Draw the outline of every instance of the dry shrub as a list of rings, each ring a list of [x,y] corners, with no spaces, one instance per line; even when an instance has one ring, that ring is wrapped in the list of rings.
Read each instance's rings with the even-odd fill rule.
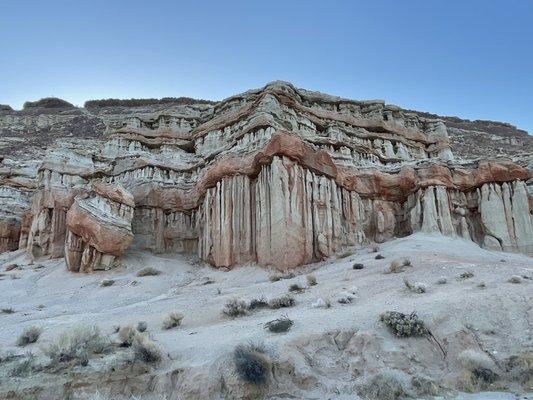
[[[447,282],[447,278],[445,277],[440,277],[437,281],[436,283],[440,285],[446,284]]]
[[[147,329],[147,323],[144,321],[139,321],[137,324],[137,331],[143,333],[141,332],[145,332]]]
[[[510,283],[518,284],[522,283],[522,279],[521,277],[517,275],[513,275],[508,281]]]
[[[294,306],[295,302],[295,298],[290,295],[286,294],[277,298],[274,298],[269,301],[269,307],[272,309],[286,308]]]
[[[130,325],[128,325],[120,328],[118,334],[120,341],[120,345],[123,347],[129,347],[132,345],[134,338],[137,333],[135,329]]]
[[[292,327],[293,323],[293,322],[289,317],[285,315],[277,319],[265,323],[264,327],[270,331],[271,332],[277,333],[286,332]]]
[[[163,323],[162,322],[163,329],[171,329],[180,326],[184,316],[182,313],[177,312],[173,312],[168,315],[168,316],[164,318]]]
[[[269,372],[271,369],[271,362],[268,356],[266,355],[263,347],[258,345],[248,344],[250,345],[241,345],[236,347],[233,354],[237,375],[245,382],[255,385],[264,385],[268,383],[269,379]]]
[[[318,298],[312,305],[312,307],[317,308],[331,308],[331,300],[327,298],[326,299],[320,298]]]
[[[291,284],[288,289],[291,292],[300,293],[304,291],[306,289],[296,283],[293,284]]]
[[[162,272],[152,267],[146,267],[138,271],[136,275],[139,277],[154,276],[162,274],[160,273]]]
[[[248,307],[247,302],[240,298],[236,297],[229,300],[225,305],[222,311],[222,313],[230,317],[234,318],[240,316],[246,315],[248,312]]]
[[[368,380],[362,389],[363,393],[367,398],[381,400],[396,400],[408,394],[401,380],[390,371],[385,371],[383,372],[379,372]]]
[[[268,302],[265,297],[260,297],[262,298],[252,299],[248,305],[248,310],[252,310],[264,308],[268,308]]]
[[[54,342],[44,349],[44,353],[55,363],[60,362],[67,362],[75,359],[82,361],[84,358],[93,354],[100,354],[106,351],[109,347],[109,342],[105,338],[101,336],[98,327],[94,326],[87,326],[81,325],[75,327],[68,331],[62,333]]]
[[[16,342],[17,346],[25,346],[36,342],[39,338],[42,332],[42,331],[39,327],[33,326],[28,326],[30,327],[26,327],[18,338]]]
[[[23,360],[16,363],[14,367],[9,371],[9,376],[14,377],[27,377],[31,375],[36,372],[41,371],[42,367],[36,363],[35,357],[33,353],[29,352],[25,354],[25,355]]]
[[[317,285],[317,280],[315,275],[311,274],[310,274],[306,276],[306,279],[309,286],[313,286]]]
[[[408,258],[404,258],[402,259],[397,259],[392,261],[389,266],[387,273],[399,273],[404,271],[406,266],[411,266],[411,262]]]
[[[100,282],[100,287],[107,287],[112,286],[115,282],[115,280],[111,279],[105,279]]]
[[[474,277],[474,274],[472,272],[468,271],[464,272],[460,275],[461,280],[462,279],[468,279]]]
[[[403,281],[405,286],[409,291],[420,294],[428,292],[427,291],[427,286],[423,283],[418,282],[412,283],[406,278],[405,277]]]
[[[132,348],[135,361],[140,361],[146,363],[156,363],[161,361],[162,357],[162,353],[160,349],[147,337],[145,335],[137,334],[134,338],[132,344]]]
[[[16,312],[12,309],[14,308],[8,307],[10,308],[2,308],[1,311],[0,309],[1,313],[6,314],[12,314]]]
[[[394,311],[388,311],[380,315],[380,320],[386,324],[397,337],[426,336],[429,332],[423,321],[419,319],[416,313],[406,314]]]

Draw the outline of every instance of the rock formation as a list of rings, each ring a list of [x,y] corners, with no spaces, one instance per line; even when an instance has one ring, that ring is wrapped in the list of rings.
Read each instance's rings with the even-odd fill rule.
[[[215,266],[230,267],[251,262],[283,268],[291,268],[327,257],[344,247],[372,241],[379,242],[420,231],[462,237],[490,249],[533,253],[532,198],[527,185],[531,180],[530,158],[533,142],[530,137],[517,134],[526,152],[513,160],[508,157],[477,159],[465,156],[465,148],[460,148],[461,159],[454,160],[454,148],[448,134],[450,119],[439,119],[422,113],[407,111],[380,101],[353,101],[304,90],[276,81],[258,90],[252,90],[216,103],[186,99],[126,103],[112,100],[89,102],[84,110],[54,99],[32,103],[22,111],[0,108],[3,156],[0,167],[0,252],[26,248],[36,257],[63,257],[70,271],[85,271],[110,268],[128,246],[164,253],[179,252],[194,254]],[[470,122],[453,120],[466,137]],[[505,137],[513,139],[510,126],[506,125]],[[46,150],[39,149],[32,137],[37,137]]]

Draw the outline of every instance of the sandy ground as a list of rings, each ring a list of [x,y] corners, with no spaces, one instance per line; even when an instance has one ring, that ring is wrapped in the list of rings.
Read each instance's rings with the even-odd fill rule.
[[[195,263],[190,258],[174,255],[157,256],[146,252],[131,251],[122,259],[123,267],[112,271],[84,274],[66,272],[63,259],[32,262],[22,251],[0,254],[0,308],[13,308],[13,314],[0,314],[0,349],[20,354],[30,350],[37,354],[61,332],[77,324],[96,324],[105,335],[112,335],[115,326],[146,321],[151,337],[168,355],[160,369],[169,371],[177,367],[185,369],[206,368],[229,354],[237,345],[251,341],[261,341],[278,357],[284,358],[284,349],[301,346],[310,337],[321,338],[333,332],[362,332],[379,341],[378,357],[382,353],[408,352],[413,342],[395,338],[379,320],[379,314],[390,309],[407,313],[416,311],[436,336],[453,347],[452,338],[463,332],[497,361],[533,349],[533,279],[533,259],[525,255],[486,251],[467,240],[417,234],[380,245],[379,253],[386,258],[377,261],[371,247],[352,249],[354,254],[313,264],[298,270],[294,278],[272,282],[268,279],[276,271],[246,265],[226,272]],[[263,297],[268,299],[287,293],[292,282],[307,288],[303,293],[295,294],[296,307],[278,310],[264,309],[232,320],[220,314],[224,304],[235,295],[247,300]],[[343,398],[342,392],[352,393],[353,388],[341,386],[325,372],[320,372],[325,382],[301,394],[302,398]],[[37,325],[44,330],[37,343],[23,348],[15,346],[16,339],[25,326]],[[282,315],[287,314],[294,322],[292,329],[286,334],[273,334],[264,329],[263,324]],[[511,386],[512,393],[461,395],[465,399],[529,399],[533,397]],[[164,317],[173,310],[185,313],[183,325],[177,329],[163,330],[161,324]],[[384,274],[390,262],[401,257],[409,257],[413,266],[398,274]],[[425,284],[428,292],[420,294],[409,292],[403,284],[403,278]],[[137,277],[136,272],[147,265],[162,271],[159,276]],[[330,357],[308,343],[308,350],[316,353],[322,370]],[[357,293],[351,304],[339,304],[335,299],[346,291]],[[431,366],[431,357],[440,357],[438,350],[422,339],[424,343],[420,351],[432,352],[427,361]],[[331,299],[332,308],[317,308],[313,306],[318,298]],[[311,273],[316,276],[318,284],[308,288],[305,275]],[[522,283],[516,284],[507,282],[512,275],[522,276]],[[4,273],[4,266],[16,262],[20,268]],[[102,279],[115,279],[113,286],[99,287]],[[474,272],[473,278],[463,279],[459,275],[468,271]],[[351,269],[354,262],[365,264],[363,270]],[[436,283],[441,276],[448,282],[442,285]],[[380,363],[368,363],[379,370]]]

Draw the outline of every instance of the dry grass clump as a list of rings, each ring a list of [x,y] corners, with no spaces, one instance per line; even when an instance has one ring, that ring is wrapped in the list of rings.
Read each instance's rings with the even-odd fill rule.
[[[252,311],[252,310],[264,308],[268,308],[268,301],[263,297],[260,298],[252,299],[248,305],[248,310]]]
[[[387,273],[399,273],[404,271],[406,266],[411,266],[411,262],[408,258],[404,258],[402,259],[398,259],[394,260],[390,263],[389,268],[386,272]]]
[[[272,282],[276,282],[283,279],[291,279],[295,277],[295,275],[293,272],[289,272],[291,273],[281,274],[278,273],[271,276],[270,276],[269,280]]]
[[[144,321],[139,321],[136,328],[138,332],[145,332],[147,329],[147,323]]]
[[[134,357],[134,361],[140,361],[146,363],[156,363],[161,361],[162,357],[162,353],[160,349],[147,337],[144,335],[138,334],[134,336],[132,344],[132,349]]]
[[[222,313],[230,317],[234,318],[240,316],[246,315],[248,312],[248,306],[245,300],[240,298],[236,297],[227,301],[223,308]]]
[[[295,305],[295,298],[290,295],[286,294],[286,295],[271,299],[269,302],[269,307],[272,309],[286,308],[291,307]]]
[[[107,287],[112,286],[115,282],[115,280],[111,279],[106,279],[101,281],[99,286],[102,287]]]
[[[313,286],[317,285],[317,280],[315,275],[314,274],[310,274],[306,276],[307,283],[309,286]]]
[[[109,348],[109,344],[108,340],[101,336],[98,327],[94,326],[87,326],[81,325],[75,327],[68,331],[62,333],[51,345],[44,349],[44,353],[51,359],[53,363],[64,362],[75,360],[82,362],[93,354],[100,354],[104,352]]]
[[[10,308],[4,308],[0,309],[1,313],[4,314],[12,314],[16,312],[12,309],[14,308],[8,307]]]
[[[160,273],[162,272],[152,267],[146,267],[138,271],[136,275],[139,277],[154,276],[162,274]]]
[[[137,333],[135,329],[130,325],[126,325],[128,326],[124,326],[119,329],[118,334],[120,342],[121,347],[129,347],[132,345],[134,338]]]
[[[406,278],[405,277],[403,281],[405,286],[409,291],[420,294],[428,292],[427,291],[427,286],[423,283],[418,282],[412,283]]]
[[[269,379],[269,372],[271,369],[271,363],[270,359],[266,354],[263,346],[257,345],[249,344],[247,345],[240,345],[236,347],[233,354],[236,372],[240,379],[241,379],[247,383],[255,385],[264,385],[268,383]]]
[[[28,351],[25,355],[23,360],[16,363],[14,367],[9,371],[9,376],[14,377],[27,377],[31,375],[36,372],[40,371],[43,368],[37,364],[35,358],[34,354]]]
[[[418,376],[414,376],[411,380],[411,385],[415,390],[418,396],[436,396],[439,390],[439,386],[431,379],[426,377]]]
[[[507,370],[510,371],[512,377],[526,388],[529,390],[533,387],[533,351],[527,351],[519,355],[510,357],[507,363]]]
[[[304,291],[306,289],[298,284],[298,283],[294,283],[290,285],[288,289],[291,292],[300,293]]]
[[[277,319],[265,323],[264,327],[270,331],[271,332],[277,333],[286,332],[291,328],[294,322],[287,316],[285,315]]]
[[[42,331],[39,327],[33,326],[28,326],[30,327],[26,327],[18,338],[16,343],[17,345],[22,347],[36,342],[39,338],[42,332]]]
[[[176,312],[171,312],[169,315],[164,318],[162,325],[163,329],[167,329],[166,330],[174,328],[180,326],[184,316],[182,313]]]
[[[513,275],[508,281],[510,283],[518,284],[522,283],[522,277],[521,277],[517,275]]]
[[[389,371],[385,371],[383,372],[379,372],[368,380],[362,390],[363,393],[367,398],[381,400],[396,400],[408,394],[401,380]]]
[[[460,353],[457,359],[465,371],[463,377],[462,385],[464,390],[471,392],[479,391],[487,385],[485,384],[490,384],[494,382],[498,379],[498,375],[494,370],[494,362],[484,353],[474,349],[467,349]]]

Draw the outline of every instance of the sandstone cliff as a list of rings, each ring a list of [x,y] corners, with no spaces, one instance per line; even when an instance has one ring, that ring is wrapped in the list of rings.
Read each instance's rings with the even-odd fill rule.
[[[252,90],[215,103],[190,99],[137,102],[106,101],[89,103],[82,110],[62,101],[50,99],[26,105],[23,111],[0,108],[2,158],[0,166],[0,251],[25,248],[36,257],[66,257],[68,268],[74,272],[110,268],[129,245],[157,252],[180,252],[194,254],[215,266],[229,267],[250,262],[288,268],[319,260],[344,247],[371,241],[381,242],[418,231],[463,237],[490,249],[533,253],[532,198],[527,186],[532,174],[529,165],[533,146],[532,137],[514,132],[509,126],[499,135],[498,125],[440,118],[406,110],[377,101],[354,101],[299,89],[282,82],[274,82],[258,90]],[[485,152],[492,157],[506,153],[507,157],[479,159],[480,150],[470,148],[478,129],[486,129],[482,136],[498,144],[500,150]],[[519,155],[512,152],[519,141],[523,151]]]

